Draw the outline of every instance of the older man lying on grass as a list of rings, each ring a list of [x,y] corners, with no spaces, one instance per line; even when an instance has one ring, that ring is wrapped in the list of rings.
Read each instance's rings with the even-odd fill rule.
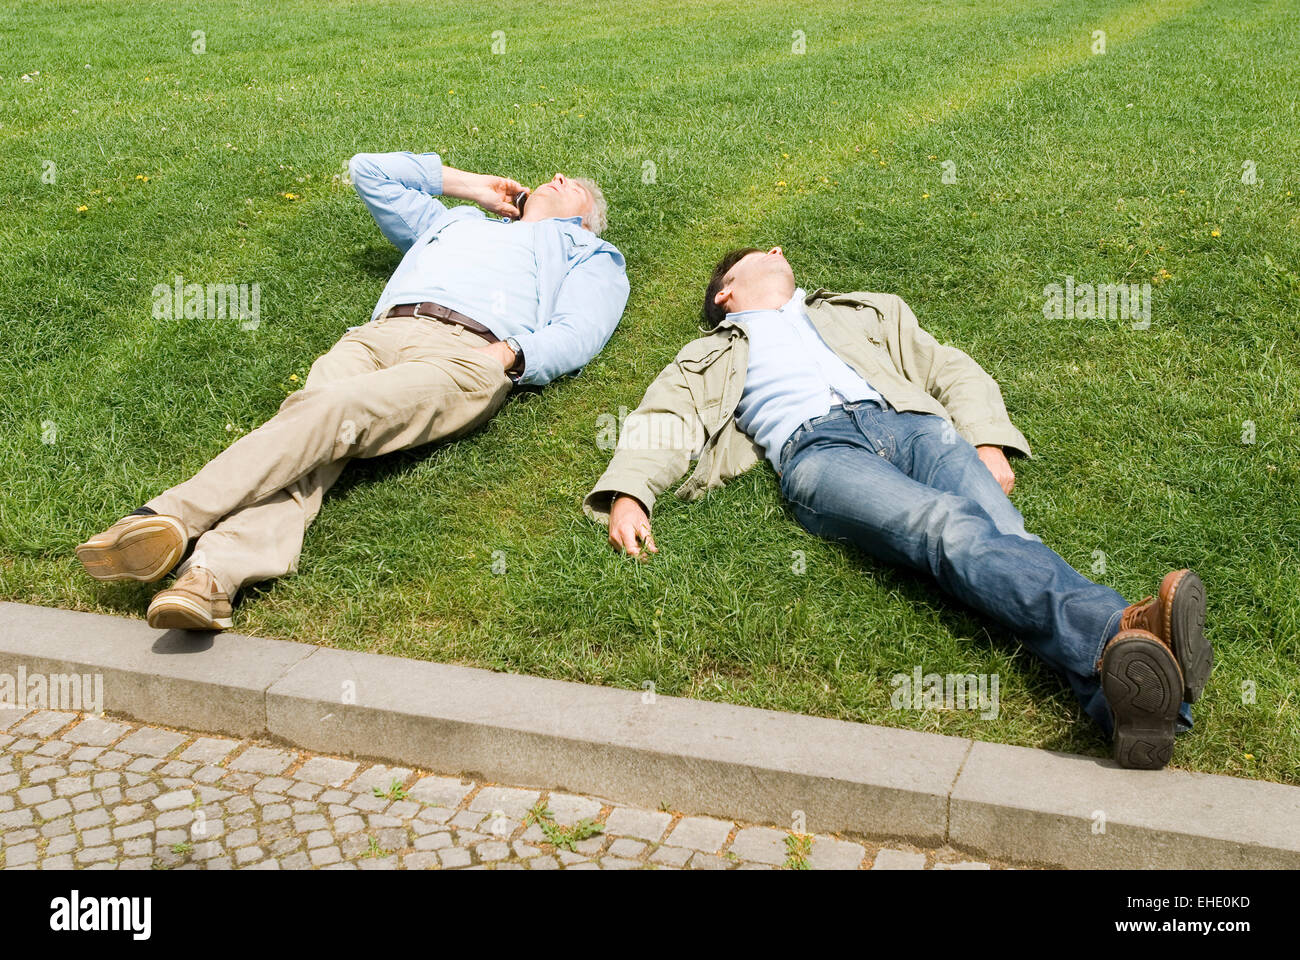
[[[174,584],[153,597],[146,617],[154,627],[213,630],[232,626],[232,600],[243,585],[296,571],[305,531],[348,462],[461,436],[489,421],[517,384],[542,385],[582,367],[604,347],[620,319],[629,292],[624,259],[615,247],[599,238],[607,219],[605,200],[595,182],[558,175],[530,192],[510,178],[464,172],[443,165],[436,153],[357,154],[350,163],[352,182],[382,231],[404,254],[366,324],[352,329],[313,364],[303,389],[290,395],[271,419],[227,448],[190,479],[171,488],[75,549],[89,576],[102,580],[159,581],[181,561]],[[449,209],[436,198],[440,194],[476,202]]]

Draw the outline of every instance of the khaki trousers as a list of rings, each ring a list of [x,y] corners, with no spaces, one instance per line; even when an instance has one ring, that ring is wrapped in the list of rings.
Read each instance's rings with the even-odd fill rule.
[[[197,543],[179,572],[193,564],[208,568],[232,597],[242,585],[295,572],[306,529],[318,514],[324,492],[337,481],[348,459],[372,457],[462,435],[485,423],[502,405],[513,385],[497,360],[480,349],[486,341],[455,325],[410,316],[376,320],[349,332],[313,364],[303,389],[287,397],[274,417],[227,448],[191,478],[147,503],[156,512],[181,518]]]

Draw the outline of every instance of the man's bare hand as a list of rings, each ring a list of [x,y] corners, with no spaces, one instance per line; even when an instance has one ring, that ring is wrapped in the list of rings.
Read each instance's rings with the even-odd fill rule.
[[[470,198],[489,213],[517,219],[522,215],[514,203],[514,198],[526,188],[515,180],[509,178],[490,175],[481,175],[474,193]]]
[[[442,193],[446,196],[469,200],[477,204],[489,213],[516,219],[521,215],[513,200],[525,187],[511,178],[467,172],[444,165],[442,169]]]
[[[994,445],[984,445],[977,447],[978,455],[997,481],[1005,493],[1009,495],[1014,487],[1015,476],[1007,459],[1001,447]]]
[[[507,370],[515,363],[516,353],[505,341],[497,341],[474,349],[484,352],[498,361],[501,365],[503,370]]]
[[[639,500],[632,496],[620,495],[612,503],[609,526],[609,542],[616,548],[634,557],[640,557],[642,553],[642,543],[647,554],[657,553],[657,547],[652,536],[650,520]]]

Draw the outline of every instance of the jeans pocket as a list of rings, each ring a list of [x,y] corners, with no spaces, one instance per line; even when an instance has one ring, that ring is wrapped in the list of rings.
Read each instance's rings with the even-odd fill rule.
[[[796,427],[796,428],[782,446],[777,461],[781,473],[786,468],[786,462],[798,439],[806,432],[807,427],[804,423]]]
[[[884,428],[878,424],[872,424],[862,429],[862,434],[867,444],[878,456],[891,462],[895,461],[897,457],[898,447],[897,437],[893,431]]]

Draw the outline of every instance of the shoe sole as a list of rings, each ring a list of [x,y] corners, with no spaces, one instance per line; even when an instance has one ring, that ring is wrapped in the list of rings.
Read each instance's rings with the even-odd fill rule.
[[[167,596],[155,599],[147,611],[147,621],[150,626],[157,629],[175,629],[205,631],[229,629],[232,625],[232,618],[214,618],[201,602],[178,596]]]
[[[1177,582],[1165,613],[1165,621],[1169,626],[1172,647],[1184,677],[1183,700],[1193,704],[1203,691],[1213,666],[1213,650],[1205,636],[1206,594],[1204,584],[1196,573],[1189,570]]]
[[[187,542],[187,532],[178,518],[158,515],[149,517],[108,539],[102,540],[92,539],[76,547],[75,551],[87,574],[99,581],[133,580],[143,582],[153,582],[162,578],[180,560]]]
[[[1105,653],[1101,673],[1102,689],[1114,716],[1113,750],[1116,763],[1125,768],[1160,769],[1170,761],[1174,744],[1174,729],[1184,683],[1180,668],[1171,651],[1156,639],[1142,636],[1121,637],[1111,641]]]

